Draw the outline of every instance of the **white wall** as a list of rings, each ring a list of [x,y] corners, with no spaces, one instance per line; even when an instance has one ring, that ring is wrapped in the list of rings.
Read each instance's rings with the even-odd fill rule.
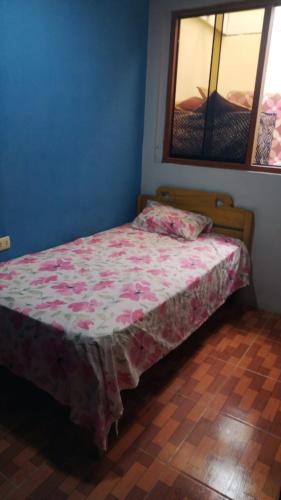
[[[142,192],[153,193],[158,186],[165,185],[213,190],[230,193],[234,198],[236,205],[253,210],[255,214],[255,231],[252,255],[253,259],[254,285],[258,307],[265,309],[281,312],[281,175],[218,169],[167,164],[161,162],[162,152],[167,79],[170,33],[170,20],[171,10],[175,10],[209,4],[207,0],[151,0],[148,57],[148,64],[143,162]]]
[[[203,87],[207,89],[209,84],[210,69],[213,41],[213,28],[210,24],[196,17],[194,18],[184,19],[181,23],[179,46],[178,67],[176,94],[176,104],[190,97],[200,95],[197,86]],[[240,91],[253,92],[254,88],[257,68],[261,35],[254,33],[249,34],[241,34],[232,36],[226,35],[223,36],[220,62],[220,67],[218,85],[218,92],[225,97],[231,91]],[[257,30],[261,29],[258,22]],[[277,74],[276,65],[276,63],[274,69]],[[240,15],[237,19],[241,19]],[[231,16],[228,17],[232,20]]]
[[[218,92],[226,97],[228,93],[235,90],[252,92],[254,91],[258,60],[261,36],[257,34],[250,34],[252,35],[226,36],[223,37],[220,63],[220,67],[218,85]]]
[[[281,32],[281,7],[276,7],[275,12],[270,49],[264,90],[265,93],[280,93],[281,85],[281,74],[279,61],[280,61]]]
[[[200,96],[197,86],[208,88],[209,82],[211,60],[213,41],[213,28],[207,23],[197,18],[192,18],[181,21],[181,24],[178,63],[178,69],[176,95],[176,104],[192,96]]]

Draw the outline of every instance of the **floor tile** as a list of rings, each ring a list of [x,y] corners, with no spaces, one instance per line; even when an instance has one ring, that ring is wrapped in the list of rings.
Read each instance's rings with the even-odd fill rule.
[[[136,440],[140,434],[144,431],[144,426],[139,424],[140,423],[136,422],[131,425],[130,429],[117,440],[107,454],[107,457],[114,462],[118,461],[120,458],[130,447]]]
[[[76,488],[80,482],[79,477],[75,476],[67,476],[64,480],[59,487],[60,491],[61,491],[67,495],[71,494]]]
[[[106,455],[100,459],[88,464],[89,465],[83,469],[85,470],[75,471],[76,476],[80,479],[74,490],[86,496],[88,496],[97,485],[104,480],[111,471],[114,464],[111,460],[108,459]],[[59,488],[62,489],[62,483]]]
[[[262,429],[275,435],[281,438],[281,383],[273,379],[270,379],[256,373],[240,368],[236,368],[227,381],[218,392],[215,399],[212,403],[211,406],[219,411]]]
[[[90,493],[87,497],[87,500],[98,500],[96,499],[102,500],[106,498],[115,487],[120,480],[120,476],[115,473],[116,472],[110,471],[97,485],[93,487]]]
[[[68,496],[68,500],[85,500],[86,498],[86,496],[79,492],[80,491],[75,490],[71,493],[72,494]]]
[[[269,321],[270,313],[264,311],[242,306],[230,306],[232,305],[222,308],[223,320],[225,325],[230,325],[238,329],[253,333],[263,333],[268,331],[269,325]]]
[[[1,474],[0,475],[0,498],[3,499],[7,497],[8,495],[12,494],[13,491],[15,491],[15,486],[6,478]]]
[[[127,496],[130,491],[138,482],[147,470],[145,466],[136,461],[132,466],[125,474],[117,483],[115,487],[113,488],[112,493],[117,499],[122,500]]]
[[[146,498],[146,500],[162,500],[166,499],[184,500],[223,500],[225,497],[203,485],[190,477],[178,472],[174,472],[167,469],[161,476],[155,478],[155,484]]]
[[[227,363],[221,360],[213,358],[209,356],[204,356],[199,354],[189,359],[189,361],[181,372],[181,377],[184,378],[185,382],[179,390],[179,394],[186,396],[195,401],[197,401],[206,406],[213,400],[218,390],[226,381],[235,368],[231,363]]]
[[[257,335],[255,332],[243,330],[240,330],[228,325],[217,328],[204,342],[206,345],[208,354],[213,357],[217,358],[229,363],[237,364],[250,347]]]
[[[224,495],[233,499],[245,500],[250,498],[259,500],[272,499],[278,499],[281,483],[280,469],[281,465],[280,457],[281,445],[281,440],[274,437],[225,415],[219,414],[214,411],[209,411],[201,419],[177,453],[172,461],[172,465],[180,471],[189,475]]]
[[[277,380],[281,380],[281,343],[271,339],[271,337],[267,336],[259,336],[253,343],[241,361],[240,365],[248,369],[269,377],[271,377]]]
[[[42,483],[52,475],[53,470],[49,465],[44,464],[37,470],[30,480],[25,482],[25,483],[15,490],[13,492],[9,497],[9,500],[22,500],[29,497],[38,488],[39,488]]]
[[[267,313],[268,317],[267,325],[269,338],[276,341],[281,342],[281,316],[277,314],[271,313]]]
[[[169,462],[180,444],[188,435],[201,416],[206,410],[205,406],[189,398],[184,397],[179,394],[175,394],[169,403],[165,404],[161,404],[158,399],[154,400],[158,411],[154,413],[154,418],[149,422],[147,421],[145,429],[136,442],[136,446],[142,449],[153,457],[157,457],[164,462]],[[148,410],[151,416],[151,407]],[[145,413],[142,417],[144,419]]]
[[[55,491],[63,481],[65,479],[65,475],[63,472],[54,470],[51,475],[44,480],[29,496],[29,500],[40,500],[43,498],[53,498],[53,495]]]

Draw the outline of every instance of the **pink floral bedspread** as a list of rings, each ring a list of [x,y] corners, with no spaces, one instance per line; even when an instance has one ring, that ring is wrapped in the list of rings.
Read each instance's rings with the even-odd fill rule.
[[[249,284],[249,256],[244,244],[236,240],[206,233],[193,242],[145,232],[126,225],[52,249],[0,264],[0,363],[18,375],[26,378],[71,408],[71,417],[74,422],[89,427],[94,433],[95,444],[101,449],[106,449],[108,433],[112,424],[121,417],[123,409],[120,391],[137,386],[141,374],[166,354],[180,344],[195,330],[237,289]]]

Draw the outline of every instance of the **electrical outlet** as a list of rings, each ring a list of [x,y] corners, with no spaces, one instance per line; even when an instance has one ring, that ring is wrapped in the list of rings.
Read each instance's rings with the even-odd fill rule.
[[[3,251],[7,250],[9,249],[11,245],[10,238],[9,236],[5,236],[5,237],[0,238],[0,252]]]

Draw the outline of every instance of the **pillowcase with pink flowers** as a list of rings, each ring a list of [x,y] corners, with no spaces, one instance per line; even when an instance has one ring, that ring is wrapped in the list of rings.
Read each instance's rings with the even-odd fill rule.
[[[212,220],[208,217],[204,215],[179,209],[166,205],[154,202],[140,213],[132,223],[132,227],[134,228],[169,236],[176,237],[181,237],[190,241],[196,240],[199,235],[203,232],[210,232],[212,228],[213,224]]]

